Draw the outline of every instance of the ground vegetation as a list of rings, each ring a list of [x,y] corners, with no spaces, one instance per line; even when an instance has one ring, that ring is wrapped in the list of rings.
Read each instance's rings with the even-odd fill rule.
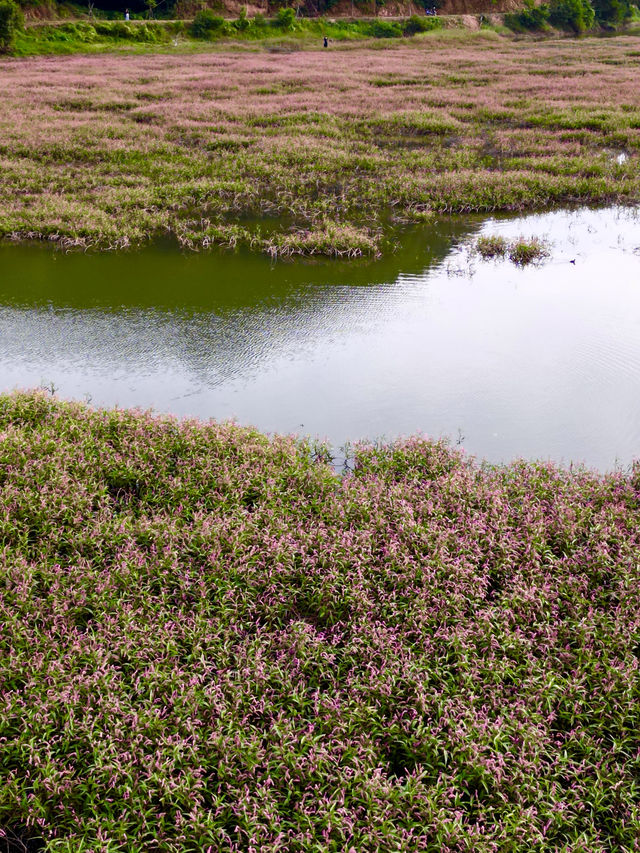
[[[359,447],[343,475],[331,469],[326,449],[290,438],[268,438],[252,430],[57,402],[44,393],[0,397],[1,480],[0,625],[0,826],[6,837],[52,853],[274,851],[567,851],[595,853],[636,849],[640,831],[639,761],[640,555],[640,471],[601,475],[539,463],[482,467],[445,444],[416,438],[390,445]]]
[[[397,39],[444,28],[443,19],[436,16],[417,16],[394,20],[309,19],[296,17],[295,10],[289,7],[283,7],[270,19],[259,14],[251,17],[242,12],[236,19],[226,18],[210,8],[199,9],[191,20],[106,19],[85,17],[69,21],[42,21],[19,30],[19,36],[12,45],[12,54],[18,56],[103,52],[118,49],[161,48],[202,49],[202,42],[259,42],[267,49],[273,49],[285,33],[299,49],[316,44],[326,35],[332,42],[359,41],[367,39]],[[14,0],[3,0],[10,4]]]
[[[275,238],[313,248],[307,235],[320,234],[325,248],[329,232],[343,252],[351,234],[358,248],[379,251],[393,226],[444,213],[542,208],[575,202],[637,201],[640,190],[640,106],[637,95],[640,40],[631,35],[580,41],[516,42],[493,33],[432,33],[376,49],[373,45],[297,51],[295,41],[279,40],[276,50],[218,49],[203,53],[165,53],[55,57],[0,60],[4,105],[0,117],[0,235],[16,238],[39,237],[81,246],[122,247],[167,234],[193,248],[214,242],[242,244],[269,251]]]
[[[510,241],[500,235],[484,235],[477,239],[474,249],[485,260],[508,257],[510,261],[518,266],[526,266],[533,263],[540,262],[550,257],[551,251],[548,241],[538,237],[526,237],[522,236]]]

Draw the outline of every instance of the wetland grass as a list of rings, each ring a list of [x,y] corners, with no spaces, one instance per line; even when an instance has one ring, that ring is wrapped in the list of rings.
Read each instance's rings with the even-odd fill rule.
[[[532,263],[542,261],[550,256],[550,248],[548,242],[535,236],[528,238],[521,236],[514,240],[508,242],[502,235],[487,235],[478,238],[475,247],[476,252],[485,260],[508,257],[510,261],[518,266],[526,266]]]
[[[336,46],[328,51],[307,49],[274,54],[260,47],[181,55],[108,54],[2,59],[0,69],[4,97],[0,125],[0,235],[15,238],[36,237],[101,248],[141,244],[159,234],[172,234],[194,248],[216,242],[247,243],[255,249],[356,254],[379,251],[379,235],[391,222],[406,223],[445,213],[538,209],[573,202],[634,202],[639,198],[640,104],[637,93],[640,38],[632,36],[517,42],[491,32],[453,32],[429,33],[415,40]],[[266,238],[241,223],[265,216],[284,218],[292,228]]]
[[[539,238],[528,238],[520,237],[512,242],[509,247],[508,254],[510,260],[515,264],[519,266],[526,266],[532,263],[542,261],[550,256],[550,251],[546,242]]]
[[[442,443],[418,439],[357,449],[353,471],[339,477],[325,462],[322,448],[229,425],[183,422],[139,412],[95,411],[42,394],[0,396],[0,524],[3,546],[0,556],[0,826],[33,849],[178,853],[252,851],[428,851],[605,853],[636,849],[640,831],[640,705],[638,693],[640,634],[640,470],[599,475],[540,463],[480,466]]]
[[[478,238],[475,246],[476,250],[484,260],[499,258],[503,258],[508,252],[508,242],[502,235],[487,235]]]

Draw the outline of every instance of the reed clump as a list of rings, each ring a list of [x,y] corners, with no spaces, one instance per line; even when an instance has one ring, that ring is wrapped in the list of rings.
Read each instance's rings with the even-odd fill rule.
[[[483,259],[503,258],[507,254],[508,248],[508,242],[502,235],[487,235],[479,238],[476,243],[476,251],[480,254]]]
[[[501,235],[483,235],[476,241],[475,250],[484,260],[507,258],[518,266],[526,266],[532,263],[541,261],[549,257],[551,253],[549,242],[539,237],[526,237],[522,236],[510,241]]]
[[[508,252],[509,259],[515,264],[519,266],[526,266],[532,263],[542,261],[550,256],[550,250],[548,244],[541,239],[536,237],[530,238],[519,237],[510,244]]]

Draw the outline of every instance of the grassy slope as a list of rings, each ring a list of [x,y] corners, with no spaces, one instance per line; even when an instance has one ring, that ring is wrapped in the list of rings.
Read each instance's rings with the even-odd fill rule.
[[[333,46],[330,50],[296,50],[295,39],[272,47],[240,45],[195,54],[170,46],[165,54],[40,57],[0,61],[0,80],[5,95],[0,121],[0,235],[52,237],[71,243],[122,246],[169,230],[186,245],[245,241],[274,253],[318,250],[361,253],[378,250],[380,229],[391,219],[402,222],[423,218],[433,211],[500,210],[547,206],[572,201],[637,200],[639,196],[640,105],[637,92],[640,39],[635,36],[518,42],[487,31],[476,34],[454,31],[428,34],[416,40]],[[268,237],[246,227],[245,220],[265,213],[284,217],[281,230]]]
[[[599,476],[537,464],[482,470],[442,445],[417,440],[360,453],[353,474],[340,479],[307,447],[231,426],[179,423],[136,413],[92,411],[39,396],[0,397],[2,559],[0,563],[0,825],[24,837],[41,834],[51,851],[362,851],[635,851],[640,833],[640,705],[638,692],[640,512],[639,473]]]
[[[445,18],[425,16],[393,20],[377,19],[356,20],[344,19],[303,18],[294,22],[292,26],[279,22],[277,18],[266,19],[261,17],[231,20],[218,17],[219,27],[209,32],[208,36],[196,39],[191,32],[193,22],[186,20],[140,20],[125,22],[119,17],[116,21],[87,18],[71,21],[49,21],[31,22],[17,34],[12,50],[12,55],[25,56],[101,52],[122,49],[143,51],[178,46],[183,50],[204,50],[211,43],[259,43],[268,48],[287,39],[299,46],[317,46],[325,34],[334,42],[381,38],[401,38],[409,27],[409,34],[438,30],[445,26]],[[446,26],[455,26],[456,19],[447,19]]]

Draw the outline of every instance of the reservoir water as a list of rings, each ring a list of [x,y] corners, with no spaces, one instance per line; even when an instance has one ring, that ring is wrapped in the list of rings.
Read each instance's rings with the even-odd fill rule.
[[[415,433],[449,437],[472,454],[497,462],[522,457],[582,463],[605,470],[640,459],[640,219],[633,209],[562,211],[518,218],[446,220],[405,233],[394,252],[370,262],[272,262],[260,256],[222,252],[187,254],[162,246],[121,254],[64,254],[47,245],[0,245],[0,389],[54,386],[59,397],[91,400],[93,405],[152,408],[182,416],[236,420],[268,432],[292,432],[326,439],[336,448],[359,439],[387,439]],[[483,261],[472,248],[480,235],[539,237],[549,242],[551,256],[541,264],[520,268],[507,260]]]

